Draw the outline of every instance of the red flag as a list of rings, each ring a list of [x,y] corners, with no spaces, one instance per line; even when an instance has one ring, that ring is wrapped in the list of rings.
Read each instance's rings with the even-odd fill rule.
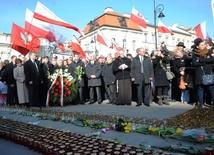
[[[133,7],[132,10],[132,12],[130,16],[130,20],[131,20],[137,24],[141,27],[146,28],[146,22],[144,18],[140,12],[138,11]]]
[[[85,52],[84,52],[76,38],[75,39],[74,35],[71,43],[71,50],[76,52],[79,53],[82,58],[86,58],[86,56]]]
[[[24,55],[24,56],[28,54],[30,50],[27,49],[23,47],[13,44],[12,47],[13,49]]]
[[[197,25],[194,29],[195,29],[195,32],[197,37],[202,39],[206,39],[206,21],[202,22],[202,23]]]
[[[20,46],[29,50],[31,50],[37,52],[39,51],[40,41],[39,39],[30,33],[26,30],[13,23],[12,27],[11,38],[11,43],[15,44],[16,45]]]
[[[110,47],[111,43],[105,38],[103,34],[100,30],[99,28],[98,31],[96,39],[98,41],[95,43],[99,43],[97,44],[101,46],[97,46],[99,49],[99,47],[101,48],[97,51],[99,51],[99,55],[102,57],[107,57],[110,53]]]
[[[159,20],[158,25],[158,32],[163,33],[171,33],[169,34],[174,35],[174,33],[168,28]]]
[[[38,19],[45,22],[61,26],[72,29],[76,31],[82,35],[84,36],[84,33],[78,28],[64,21],[60,18],[58,17],[50,10],[38,1],[36,7],[34,14],[34,18]]]
[[[107,43],[107,42],[104,37],[100,30],[98,28],[97,39],[96,37],[97,42],[98,42],[103,45],[108,46]]]

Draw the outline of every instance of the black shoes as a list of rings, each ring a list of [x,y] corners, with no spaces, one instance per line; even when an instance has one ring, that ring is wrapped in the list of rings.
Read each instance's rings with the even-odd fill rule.
[[[150,107],[150,104],[144,104],[145,106]]]
[[[84,105],[85,103],[86,102],[80,101],[79,104]]]
[[[142,106],[142,104],[137,104],[136,107]]]
[[[98,104],[101,104],[102,102],[103,101],[98,101]]]

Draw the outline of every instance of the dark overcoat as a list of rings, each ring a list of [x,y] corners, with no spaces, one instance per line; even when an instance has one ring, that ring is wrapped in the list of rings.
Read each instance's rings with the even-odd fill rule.
[[[88,86],[91,87],[101,86],[101,77],[100,79],[101,73],[101,67],[99,63],[95,61],[94,64],[88,63],[85,69],[86,71],[86,75],[88,79]],[[95,75],[97,77],[92,79],[91,76],[91,75]]]

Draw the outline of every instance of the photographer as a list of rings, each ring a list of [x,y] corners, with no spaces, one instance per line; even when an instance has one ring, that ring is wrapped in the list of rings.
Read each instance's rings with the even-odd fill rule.
[[[168,80],[166,76],[166,72],[164,68],[167,68],[167,64],[171,63],[169,58],[167,54],[166,56],[165,50],[161,51],[160,49],[158,50],[156,50],[153,54],[152,59],[154,71],[155,85],[157,93],[158,103],[160,106],[164,104],[169,105],[168,97],[168,93],[170,81]]]

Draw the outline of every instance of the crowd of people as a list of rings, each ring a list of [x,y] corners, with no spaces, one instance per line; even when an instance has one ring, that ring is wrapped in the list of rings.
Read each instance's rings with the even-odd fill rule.
[[[174,101],[178,101],[183,104],[188,103],[197,103],[201,109],[206,104],[213,104],[214,98],[214,84],[208,85],[202,85],[201,80],[203,74],[212,74],[214,67],[214,52],[213,43],[209,41],[198,38],[194,40],[191,50],[185,50],[185,46],[183,42],[178,43],[174,51],[168,51],[166,46],[163,41],[161,46],[150,54],[142,47],[137,49],[134,57],[130,54],[123,51],[119,51],[119,55],[116,59],[109,56],[105,58],[101,57],[97,58],[95,54],[91,54],[88,59],[83,59],[76,53],[65,60],[44,56],[39,60],[34,52],[29,53],[29,60],[22,55],[11,57],[11,61],[0,62],[0,103],[5,103],[11,105],[17,104],[32,107],[41,107],[46,106],[47,93],[50,86],[50,76],[57,69],[65,66],[74,78],[78,78],[75,71],[78,66],[84,70],[80,80],[76,80],[75,84],[78,89],[78,98],[70,104],[84,104],[88,102],[93,105],[96,101],[100,105],[106,98],[109,102],[106,104],[125,105],[131,105],[132,101],[137,102],[136,106],[144,105],[149,107],[153,101],[160,105],[170,105],[169,100]],[[168,81],[166,74],[169,70],[175,74],[174,79]]]

